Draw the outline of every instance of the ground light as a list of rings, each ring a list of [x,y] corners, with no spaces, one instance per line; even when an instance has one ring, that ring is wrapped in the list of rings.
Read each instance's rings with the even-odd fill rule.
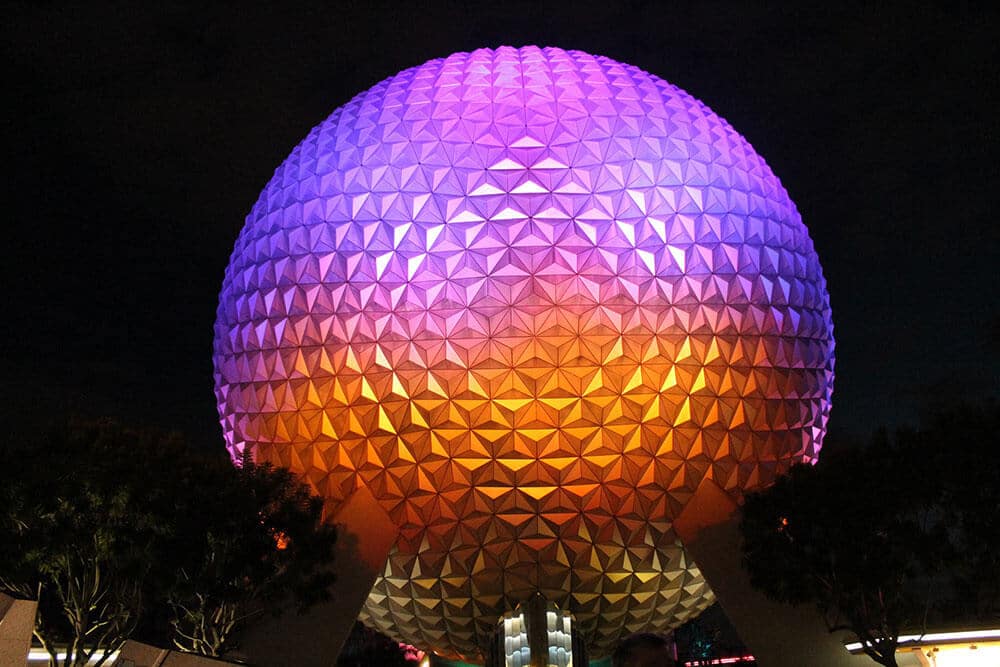
[[[1000,664],[1000,629],[985,629],[900,635],[897,654],[911,654],[919,660],[918,664],[924,667],[995,667]],[[862,645],[859,641],[845,644],[845,648],[853,654],[862,654]]]
[[[27,660],[28,664],[37,663],[48,663],[50,659],[50,655],[45,649],[37,647],[32,647],[29,652]],[[106,665],[113,665],[120,652],[116,651],[111,653],[109,657],[105,662]],[[59,651],[57,654],[57,660],[61,661],[65,660],[67,656],[65,651]],[[100,653],[92,658],[88,664],[96,664],[102,654]]]

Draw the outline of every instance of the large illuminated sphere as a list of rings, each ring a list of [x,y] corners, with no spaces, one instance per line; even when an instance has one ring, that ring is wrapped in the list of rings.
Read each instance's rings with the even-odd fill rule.
[[[693,96],[635,67],[579,52],[525,47],[460,53],[401,72],[354,98],[311,131],[278,169],[248,216],[225,275],[215,329],[214,361],[218,406],[229,451],[290,467],[326,498],[332,511],[357,488],[368,488],[402,530],[361,618],[400,640],[447,655],[476,658],[500,614],[537,591],[573,613],[594,657],[607,653],[624,633],[674,627],[712,602],[712,594],[674,534],[671,523],[705,477],[735,496],[766,484],[793,463],[817,457],[829,412],[833,375],[832,323],[824,278],[807,230],[778,179],[744,139]]]

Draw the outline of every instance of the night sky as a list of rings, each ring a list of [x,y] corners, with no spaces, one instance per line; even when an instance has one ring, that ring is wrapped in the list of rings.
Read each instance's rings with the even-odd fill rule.
[[[824,10],[738,8],[725,2],[670,3],[604,1],[565,3],[338,3],[304,10],[216,3],[122,3],[67,10],[56,3],[6,4],[1,30],[4,65],[2,128],[7,157],[3,219],[2,397],[6,428],[19,435],[71,412],[176,428],[210,445],[221,445],[212,390],[212,328],[223,272],[246,214],[276,167],[309,130],[354,95],[400,70],[457,51],[502,45],[552,45],[604,55],[651,71],[701,99],[746,137],[780,177],[810,230],[827,278],[834,315],[837,365],[831,428],[842,441],[876,427],[914,422],[923,405],[996,393],[1000,384],[1000,219],[1000,121],[1000,14],[997,9],[952,8],[952,3],[890,9],[829,2]]]

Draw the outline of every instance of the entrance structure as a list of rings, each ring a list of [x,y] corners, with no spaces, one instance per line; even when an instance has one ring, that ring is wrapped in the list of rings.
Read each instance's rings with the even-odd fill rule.
[[[689,94],[638,68],[579,52],[523,47],[460,53],[407,70],[357,96],[312,130],[278,169],[248,216],[225,275],[215,329],[215,383],[223,431],[230,451],[292,468],[336,510],[361,488],[372,494],[400,531],[360,616],[363,621],[402,641],[447,656],[482,661],[493,648],[499,622],[537,598],[572,616],[574,631],[591,658],[603,657],[628,632],[672,629],[710,604],[714,596],[674,530],[673,521],[706,478],[731,498],[767,484],[795,462],[815,460],[825,432],[833,381],[833,339],[829,302],[816,253],[792,201],[766,164],[730,126]]]

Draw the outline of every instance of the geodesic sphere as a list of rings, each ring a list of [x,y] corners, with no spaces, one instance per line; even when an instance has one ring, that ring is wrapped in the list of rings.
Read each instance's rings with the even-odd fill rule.
[[[334,509],[360,486],[368,488],[400,528],[400,536],[361,618],[397,639],[447,655],[476,658],[499,615],[537,591],[572,613],[595,658],[606,653],[624,633],[674,627],[712,602],[711,592],[672,531],[672,522],[706,477],[734,496],[767,483],[793,463],[816,458],[824,435],[833,381],[833,341],[829,301],[817,256],[793,203],[765,163],[729,125],[684,91],[636,68],[586,53],[526,47],[460,53],[407,70],[358,95],[315,128],[278,169],[250,213],[226,270],[215,329],[215,381],[222,426],[230,451],[292,468]]]

